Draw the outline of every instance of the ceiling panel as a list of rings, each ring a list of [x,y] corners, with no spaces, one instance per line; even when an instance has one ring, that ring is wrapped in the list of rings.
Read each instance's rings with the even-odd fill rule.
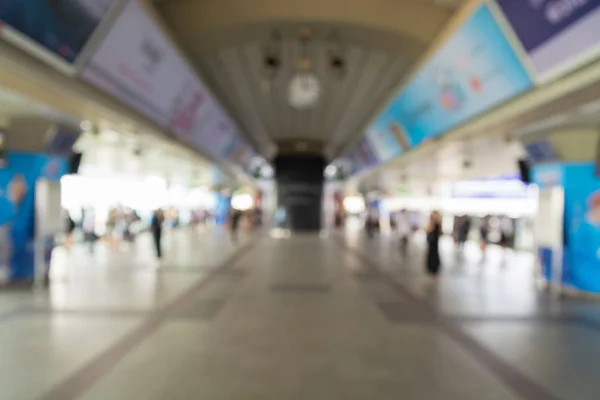
[[[265,45],[259,42],[244,43],[202,53],[198,58],[198,67],[203,71],[208,82],[220,95],[221,100],[256,146],[265,152],[274,144],[283,140],[300,139],[323,142],[323,148],[331,157],[342,150],[346,144],[358,136],[411,65],[401,54],[375,48],[370,48],[345,42],[342,55],[346,64],[345,72],[342,78],[335,77],[329,66],[332,43],[320,39],[311,42],[306,50],[313,64],[312,72],[321,84],[321,96],[315,107],[301,110],[292,107],[288,101],[289,81],[299,72],[298,65],[302,53],[301,43],[294,37],[288,37],[280,41],[279,51],[282,66],[273,80],[267,80],[264,66]]]
[[[406,75],[442,31],[460,1],[372,0],[306,0],[302,2],[287,0],[166,0],[154,2],[158,13],[206,82],[236,121],[247,138],[263,155],[272,156],[278,144],[286,148],[292,142],[308,141],[313,144],[320,143],[320,149],[331,158],[343,153],[353,141],[361,137],[367,125],[397,89]],[[299,72],[299,61],[303,58],[310,59],[312,72],[320,83],[321,91],[318,103],[312,108],[300,110],[291,106],[288,100],[290,80]],[[266,78],[265,55],[275,49],[281,64],[274,78]],[[343,77],[333,74],[330,65],[333,52],[340,55],[345,64]],[[306,48],[302,43],[299,32],[309,32]]]

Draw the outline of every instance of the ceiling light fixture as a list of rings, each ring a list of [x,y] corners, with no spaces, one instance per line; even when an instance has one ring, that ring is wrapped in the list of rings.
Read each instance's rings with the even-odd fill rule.
[[[346,75],[347,64],[344,55],[344,50],[339,40],[335,34],[333,34],[330,39],[329,60],[329,67],[330,71],[334,78],[339,79],[343,79]]]
[[[263,69],[264,79],[263,88],[270,89],[270,84],[276,77],[281,69],[282,62],[281,57],[281,38],[279,33],[275,31],[272,34],[269,43],[265,46],[263,60]]]

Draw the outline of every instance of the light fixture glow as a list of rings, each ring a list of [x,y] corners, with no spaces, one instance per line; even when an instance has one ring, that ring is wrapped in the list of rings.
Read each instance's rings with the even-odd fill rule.
[[[242,194],[236,194],[232,196],[231,203],[231,207],[236,210],[242,211],[246,211],[251,209],[254,205],[254,201],[253,197],[249,194],[244,193]]]
[[[365,204],[364,199],[360,196],[348,196],[344,198],[343,203],[344,208],[348,213],[353,214],[359,213],[365,211]]]
[[[338,170],[338,169],[335,165],[331,164],[325,168],[325,177],[328,178],[332,178],[337,174]]]

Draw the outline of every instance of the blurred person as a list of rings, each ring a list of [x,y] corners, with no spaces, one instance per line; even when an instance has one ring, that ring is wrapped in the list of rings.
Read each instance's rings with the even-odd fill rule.
[[[412,232],[417,232],[421,227],[421,215],[417,212],[413,212],[409,214],[409,218]]]
[[[96,239],[95,227],[96,223],[94,210],[90,208],[83,211],[82,218],[82,229],[84,237],[84,242],[88,243],[89,245],[90,252],[93,252],[94,246]]]
[[[280,228],[285,228],[286,224],[287,217],[287,213],[285,207],[281,206],[279,206],[276,211],[275,215],[275,219],[277,227]]]
[[[163,224],[165,220],[165,216],[163,211],[160,209],[156,209],[153,214],[151,224],[151,232],[153,237],[157,259],[161,260],[163,255],[162,252],[162,246],[161,242],[162,238]]]
[[[389,215],[389,223],[390,229],[392,232],[396,230],[397,226],[397,222],[398,214],[394,212],[390,212]]]
[[[437,211],[433,211],[426,228],[427,238],[427,247],[426,268],[427,272],[431,277],[435,278],[439,273],[441,262],[439,251],[439,240],[443,233],[442,230],[442,223],[441,214]]]
[[[412,230],[411,225],[410,218],[406,209],[402,209],[396,216],[395,220],[395,224],[397,227],[400,243],[400,249],[402,254],[406,256],[409,242],[409,238]]]
[[[482,263],[486,257],[487,247],[489,243],[489,233],[490,229],[489,222],[490,218],[491,217],[487,216],[482,219],[481,225],[479,229],[480,237],[480,247],[482,255]]]
[[[367,212],[365,223],[365,228],[368,238],[371,239],[373,238],[378,230],[379,226],[379,214],[376,208],[370,208]]]
[[[338,229],[342,227],[343,225],[343,211],[339,210],[336,210],[334,214],[334,227]]]
[[[72,247],[74,240],[73,235],[74,237],[74,233],[76,226],[76,224],[72,217],[67,209],[63,209],[63,214],[65,219],[66,225],[66,233],[64,242],[65,248],[69,249]]]
[[[239,210],[232,209],[230,215],[230,221],[231,237],[233,242],[237,242],[238,240],[238,235],[239,227],[243,217],[243,213]]]
[[[263,220],[262,214],[263,216],[262,209],[258,207],[256,207],[253,211],[253,225],[254,229],[262,227],[263,223],[262,218]]]
[[[140,219],[136,212],[132,210],[130,210],[123,215],[124,224],[123,227],[123,236],[124,240],[128,243],[132,243],[135,238],[135,231],[136,224]]]
[[[504,249],[508,249],[513,247],[514,239],[514,225],[512,219],[506,216],[505,216],[500,219],[500,244]]]
[[[457,230],[457,245],[458,249],[462,252],[464,251],[464,246],[468,238],[469,233],[471,229],[471,218],[468,216],[462,216],[459,224]]]
[[[118,210],[115,208],[110,208],[106,224],[106,230],[105,237],[108,243],[112,247],[117,247],[117,241],[115,237],[117,229],[119,216]]]

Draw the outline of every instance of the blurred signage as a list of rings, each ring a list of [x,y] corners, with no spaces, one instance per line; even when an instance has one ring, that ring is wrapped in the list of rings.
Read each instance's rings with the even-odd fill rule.
[[[213,112],[211,112],[207,120],[197,120],[198,123],[194,130],[194,142],[201,146],[216,158],[223,159],[227,158],[228,146],[237,135],[235,129],[223,112],[214,106]]]
[[[24,44],[23,40],[32,42],[69,63],[74,62],[100,22],[107,13],[115,0],[66,0],[58,1],[36,0],[1,0],[0,5],[0,34],[17,46]]]
[[[163,127],[171,125],[180,132],[189,133],[195,114],[209,95],[174,47],[151,18],[145,12],[137,1],[130,1],[116,20],[112,28],[91,58],[82,73],[84,79],[116,97],[145,115]]]
[[[529,89],[532,85],[529,76],[486,5],[481,5],[414,77],[392,104],[388,111],[398,123],[398,128],[407,132],[410,145],[414,147],[447,131],[479,115]]]
[[[498,5],[516,34],[530,58],[539,80],[564,73],[600,54],[600,0],[496,0]]]
[[[563,186],[564,181],[563,176],[563,168],[561,164],[555,163],[557,164],[548,164],[535,166],[532,168],[533,176],[532,181],[539,187],[543,189],[548,189],[550,188]]]
[[[583,163],[579,164],[564,165],[563,170],[564,202],[565,228],[565,246],[564,251],[567,257],[567,263],[563,267],[563,278],[565,284],[587,292],[600,293],[600,180],[594,174],[595,167],[594,163]]]
[[[208,89],[190,68],[174,46],[137,1],[130,1],[116,20],[112,28],[89,61],[82,74],[83,79],[107,92],[146,116],[162,127],[170,130],[178,137],[194,147],[205,150],[211,155],[220,159],[227,158],[229,154],[228,146],[238,135],[236,128],[223,111]]]
[[[80,135],[80,131],[68,131],[57,129],[52,134],[47,142],[45,146],[45,153],[54,155],[63,156],[69,156],[73,153],[73,148],[78,139]]]
[[[501,179],[497,180],[482,180],[464,181],[458,182],[452,185],[452,198],[524,198],[528,197],[528,188],[526,184],[516,179]]]
[[[361,160],[364,167],[366,168],[375,166],[378,162],[377,158],[367,139],[365,137],[359,141],[357,145],[358,155]]]
[[[407,140],[403,130],[393,119],[390,114],[386,112],[381,116],[368,128],[366,137],[374,151],[380,163],[387,161],[401,154],[402,152],[407,150]]]
[[[544,139],[525,144],[524,147],[527,154],[528,158],[534,165],[538,164],[554,162],[558,161],[558,157],[556,152],[550,141]]]

